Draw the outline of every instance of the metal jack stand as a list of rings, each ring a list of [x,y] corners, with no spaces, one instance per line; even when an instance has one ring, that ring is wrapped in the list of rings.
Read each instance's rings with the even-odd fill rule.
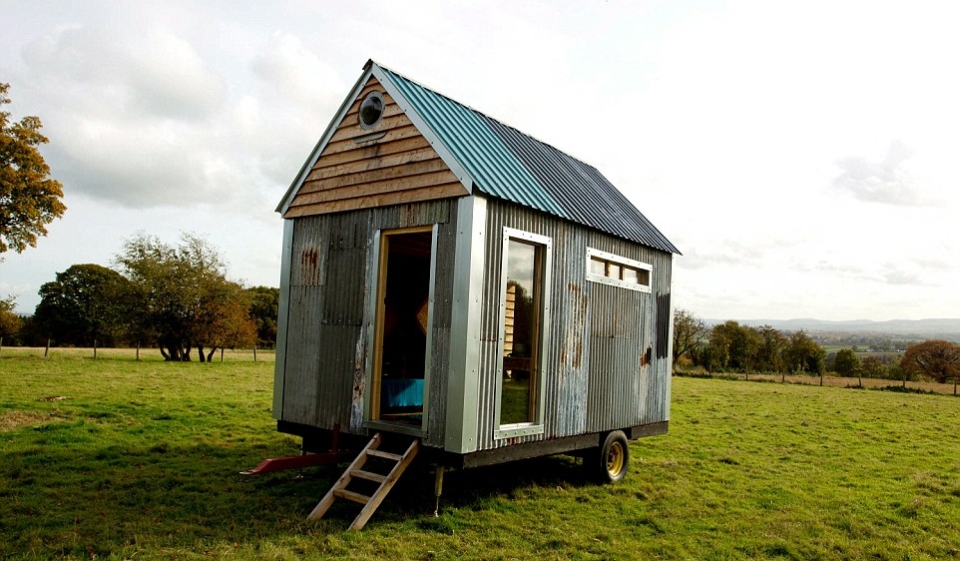
[[[439,517],[439,503],[442,492],[443,481],[443,477],[445,469],[443,466],[437,466],[436,470],[435,489],[435,509],[433,515],[435,518]]]

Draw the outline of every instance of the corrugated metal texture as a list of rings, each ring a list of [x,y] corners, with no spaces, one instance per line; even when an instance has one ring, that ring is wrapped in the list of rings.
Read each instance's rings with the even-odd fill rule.
[[[370,255],[377,230],[439,224],[437,256],[438,264],[453,262],[456,228],[451,199],[302,218],[295,221],[291,265],[289,324],[282,420],[330,429],[338,422],[345,431],[362,433],[360,412],[365,395],[362,381],[366,368],[366,349],[364,315],[368,268],[373,261]],[[437,268],[434,304],[432,374],[430,385],[430,420],[428,445],[442,445],[453,279],[452,272],[441,266]]]
[[[655,329],[659,337],[666,333],[666,346],[662,355],[659,349],[654,353],[653,362],[651,366],[651,379],[647,387],[648,394],[645,399],[647,406],[646,414],[640,421],[644,423],[670,419],[670,381],[672,373],[672,355],[670,350],[672,346],[672,326],[671,297],[672,261],[666,261],[654,270],[654,286],[659,288],[653,293],[657,296],[653,301],[657,309],[655,313],[656,319],[650,317],[650,329]]]
[[[371,229],[368,233],[371,240],[375,229],[390,229],[423,226],[435,224],[445,224],[451,221],[451,216],[456,214],[451,209],[456,199],[447,199],[435,201],[375,208],[371,212]]]
[[[439,139],[446,146],[475,182],[485,193],[517,203],[532,206],[558,216],[564,216],[563,210],[552,197],[506,147],[487,125],[481,114],[467,107],[381,66],[393,85],[402,93]]]
[[[478,449],[491,449],[515,443],[575,435],[660,421],[666,419],[669,378],[669,359],[659,360],[654,356],[643,366],[646,347],[654,344],[657,292],[669,293],[672,255],[548,216],[530,209],[492,199],[488,204],[486,263],[481,311],[480,371]],[[551,301],[550,348],[545,350],[542,375],[546,377],[544,434],[500,440],[494,440],[498,357],[500,269],[504,226],[550,237],[553,241],[553,256]],[[585,281],[586,247],[591,247],[654,265],[651,294]]]
[[[291,278],[290,333],[284,392],[284,420],[328,428],[339,422],[346,431],[350,425],[356,369],[356,350],[360,336],[363,316],[365,257],[370,217],[364,213],[345,213],[328,217],[318,217],[298,220],[295,224]]]
[[[456,230],[455,198],[421,203],[377,208],[371,211],[371,240],[376,231],[439,224],[436,251],[437,261],[433,313],[432,336],[431,376],[428,391],[428,414],[426,432],[423,443],[428,446],[443,447],[449,363],[450,327],[452,312],[453,270],[449,265],[454,261]]]
[[[638,406],[638,396],[641,359],[645,343],[641,338],[641,318],[649,314],[649,306],[644,305],[649,298],[649,294],[590,282],[591,321],[588,329],[590,350],[587,430],[595,432],[607,429],[636,425],[639,417]]]
[[[665,251],[679,253],[675,246],[595,168],[494,119],[484,116],[489,125],[562,207],[566,215],[573,221],[596,228],[606,233],[621,237]]]
[[[292,286],[290,292],[290,312],[289,316],[286,360],[283,384],[282,420],[309,425],[315,425],[317,421],[317,401],[318,386],[317,371],[321,349],[318,343],[320,339],[320,326],[314,315],[300,312],[318,309],[321,304],[321,296],[320,291],[305,286]]]
[[[398,89],[470,176],[479,190],[489,195],[522,205],[664,251],[678,253],[677,248],[604,177],[594,168],[554,148],[421,85],[389,69],[379,66],[391,84]]]

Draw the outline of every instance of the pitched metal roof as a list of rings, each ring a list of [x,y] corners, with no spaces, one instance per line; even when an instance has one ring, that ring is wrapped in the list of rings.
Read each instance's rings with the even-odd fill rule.
[[[621,193],[595,168],[488,116],[421,85],[385,67],[372,63],[374,74],[396,88],[409,106],[414,111],[470,177],[475,188],[488,195],[542,211],[603,232],[665,251],[680,254],[679,250]]]

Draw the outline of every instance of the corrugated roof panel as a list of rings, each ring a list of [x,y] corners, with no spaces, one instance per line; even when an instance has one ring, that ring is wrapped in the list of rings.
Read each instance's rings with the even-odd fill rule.
[[[617,236],[667,252],[680,253],[678,249],[619,191],[595,168],[494,119],[446,97],[384,67],[380,66],[388,79],[412,105],[414,109],[470,176],[481,192],[554,215]]]
[[[571,220],[597,229],[601,231],[672,253],[679,253],[676,247],[618,190],[595,168],[494,119],[486,117],[490,126],[528,168],[541,184],[564,208]]]
[[[485,193],[562,217],[567,217],[562,207],[504,144],[500,138],[489,127],[481,114],[381,66],[390,80],[413,105],[415,109],[470,175],[479,189]]]

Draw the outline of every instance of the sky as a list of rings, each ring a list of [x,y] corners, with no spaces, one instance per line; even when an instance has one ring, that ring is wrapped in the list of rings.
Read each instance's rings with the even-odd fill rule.
[[[960,73],[958,69],[960,5],[952,2],[816,1],[463,1],[102,1],[0,0],[5,25],[0,45],[0,82],[9,82],[12,118],[37,115],[50,142],[41,151],[64,189],[67,211],[35,248],[5,254],[0,265],[0,297],[15,296],[20,313],[33,313],[40,286],[75,263],[110,265],[125,241],[142,232],[175,244],[183,232],[201,235],[224,254],[230,278],[248,285],[279,286],[282,219],[273,211],[370,58],[599,168],[681,251],[673,268],[673,305],[706,319],[877,319],[960,318]]]

